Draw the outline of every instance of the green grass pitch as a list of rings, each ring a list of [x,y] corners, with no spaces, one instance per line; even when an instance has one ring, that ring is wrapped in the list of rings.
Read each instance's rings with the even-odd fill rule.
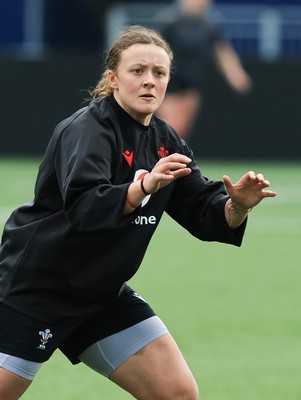
[[[250,169],[263,173],[272,183],[271,187],[278,192],[278,197],[264,201],[251,212],[245,237],[241,249],[221,244],[199,242],[168,218],[164,218],[154,237],[140,271],[130,283],[153,307],[165,322],[181,348],[198,382],[202,400],[301,400],[301,296],[300,292],[301,272],[300,264],[301,244],[301,163],[247,161],[237,162],[205,161],[199,163],[204,175],[218,180],[227,173],[234,181]],[[33,384],[24,396],[24,400],[51,400],[55,398],[65,400],[125,400],[133,398],[104,378],[82,365],[73,367],[57,351],[51,360],[42,367]],[[9,159],[1,158],[0,163],[1,194],[0,199],[0,221],[1,229],[10,212],[18,205],[32,198],[34,181],[37,171],[38,159]]]

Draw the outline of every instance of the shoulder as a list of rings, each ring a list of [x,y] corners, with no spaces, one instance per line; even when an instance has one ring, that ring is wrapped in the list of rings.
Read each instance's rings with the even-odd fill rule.
[[[87,110],[94,118],[98,120],[102,120],[106,118],[112,118],[117,119],[118,115],[114,106],[114,102],[112,98],[109,96],[105,97],[101,97],[91,101]]]
[[[156,136],[158,140],[162,143],[166,143],[166,147],[170,153],[176,153],[174,152],[191,156],[192,153],[186,142],[182,139],[179,136],[172,126],[162,119],[154,115],[152,122],[153,127],[156,131]]]
[[[52,136],[50,143],[54,151],[57,151],[58,146],[64,148],[66,151],[72,148],[77,148],[79,152],[83,152],[88,149],[105,148],[108,146],[115,147],[119,130],[119,122],[116,113],[107,100],[104,98],[93,101],[88,105],[80,109],[57,125]]]
[[[101,98],[96,100],[91,101],[88,105],[78,110],[73,114],[59,123],[55,129],[55,134],[62,134],[63,132],[72,130],[82,132],[92,131],[97,128],[100,128],[102,125],[108,127],[105,121],[111,120],[115,121],[118,119],[116,113],[113,108],[110,104],[107,98]]]

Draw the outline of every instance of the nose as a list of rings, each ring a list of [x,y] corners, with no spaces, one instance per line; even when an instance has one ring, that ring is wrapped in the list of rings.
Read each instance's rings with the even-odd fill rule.
[[[152,82],[146,82],[142,85],[146,88],[154,87],[154,83]]]
[[[154,85],[154,81],[152,73],[151,72],[149,73],[145,76],[145,81],[144,79],[143,86],[146,87],[153,87]]]

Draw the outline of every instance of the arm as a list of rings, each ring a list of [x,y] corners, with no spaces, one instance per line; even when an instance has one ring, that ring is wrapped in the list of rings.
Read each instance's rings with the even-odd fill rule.
[[[99,123],[89,111],[84,110],[57,127],[59,140],[55,148],[54,161],[57,182],[61,193],[64,211],[69,222],[76,230],[93,232],[102,230],[113,229],[122,226],[126,221],[122,220],[125,195],[131,182],[125,182],[114,186],[114,170],[116,162],[116,140],[114,128],[105,123]]]
[[[169,202],[166,212],[176,221],[198,239],[206,241],[216,241],[240,246],[246,225],[246,220],[248,209],[253,207],[257,204],[265,197],[274,197],[277,193],[269,191],[263,191],[265,187],[269,186],[269,182],[265,180],[261,174],[256,175],[252,172],[246,173],[234,186],[228,177],[224,176],[224,182],[218,181],[212,181],[207,178],[203,177],[196,164],[192,163],[190,166],[192,169],[192,173],[182,179],[178,180],[174,186],[172,197]]]
[[[276,192],[265,190],[264,189],[270,186],[270,182],[264,178],[262,174],[255,174],[252,170],[246,174],[235,184],[232,183],[229,177],[225,175],[223,179],[226,189],[230,197],[225,206],[225,217],[229,226],[234,229],[241,225],[252,208],[261,202],[264,198],[276,196]]]
[[[228,83],[236,92],[245,93],[249,92],[252,86],[252,81],[250,77],[244,69],[238,56],[234,50],[227,43],[223,42],[217,42],[214,48],[214,52],[216,61],[219,68]]]

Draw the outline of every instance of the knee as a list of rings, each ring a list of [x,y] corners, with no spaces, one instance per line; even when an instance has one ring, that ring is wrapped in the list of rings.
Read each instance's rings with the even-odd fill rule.
[[[164,399],[165,400],[198,400],[199,398],[199,392],[198,387],[195,381],[191,380],[192,381],[187,381],[177,382],[171,387],[164,391],[165,392],[163,395],[159,396],[160,400]]]
[[[199,398],[199,392],[198,387],[195,381],[185,384],[186,385],[181,385],[182,387],[177,388],[175,393],[170,397],[168,398],[175,400],[198,400]]]

